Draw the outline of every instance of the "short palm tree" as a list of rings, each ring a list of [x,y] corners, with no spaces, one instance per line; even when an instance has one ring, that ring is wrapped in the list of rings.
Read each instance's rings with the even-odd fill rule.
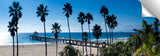
[[[92,30],[93,32],[93,36],[96,37],[98,46],[97,49],[97,56],[99,56],[98,51],[99,53],[99,47],[98,40],[101,35],[101,32],[102,30],[100,26],[96,24],[93,28]]]
[[[108,40],[108,35],[106,23],[107,23],[106,19],[105,19],[108,14],[108,10],[105,6],[101,6],[103,7],[100,9],[100,12],[104,18],[105,29],[106,31],[107,43],[109,43]]]
[[[79,50],[70,45],[65,45],[67,46],[63,47],[63,50],[59,52],[59,55],[62,56],[79,56],[80,53]]]
[[[86,56],[87,54],[87,43],[88,37],[87,39],[88,35],[87,32],[83,32],[83,37],[86,37],[82,39],[85,41],[86,52]]]
[[[57,23],[53,23],[55,24],[52,24],[52,30],[51,28],[52,32],[52,34],[53,32],[56,40],[56,56],[57,56],[58,46],[57,42],[58,36],[58,32],[59,34],[61,30],[60,27],[62,26]]]
[[[89,32],[90,44],[90,55],[91,53],[91,42],[90,29],[90,21],[93,20],[93,16],[89,13],[88,12],[86,16],[86,20],[88,23],[88,28]]]
[[[9,6],[9,11],[10,15],[8,15],[12,17],[12,23],[15,25],[12,27],[15,27],[16,36],[17,38],[16,37],[17,41],[17,56],[18,56],[19,51],[18,48],[19,50],[18,43],[18,22],[19,20],[22,16],[22,11],[21,13],[22,8],[19,4],[19,2],[13,2],[13,6]]]
[[[45,41],[45,56],[47,56],[47,46],[46,35],[46,31],[45,24],[46,20],[45,17],[49,14],[47,12],[50,10],[47,10],[47,6],[45,6],[42,4],[41,3],[39,7],[37,7],[37,12],[36,12],[38,17],[40,17],[40,19],[43,23],[44,25],[44,29]]]
[[[64,3],[64,9],[63,7],[64,12],[62,12],[66,14],[65,15],[67,18],[68,27],[69,33],[69,40],[70,38],[69,42],[70,46],[71,44],[71,36],[70,29],[69,20],[69,16],[72,15],[72,5],[71,7],[70,3],[66,3],[65,5]]]
[[[12,35],[13,43],[13,56],[15,56],[14,52],[15,54],[14,50],[15,51],[14,47],[15,49],[14,43],[14,39],[16,28],[15,30],[14,23],[13,22],[9,22],[8,28],[9,28],[8,32],[9,30],[11,37]]]
[[[82,12],[80,12],[78,18],[77,16],[78,21],[81,25],[82,33],[82,42],[83,40],[83,26],[85,18],[85,14]],[[84,45],[82,43],[83,47],[83,56],[84,54]]]

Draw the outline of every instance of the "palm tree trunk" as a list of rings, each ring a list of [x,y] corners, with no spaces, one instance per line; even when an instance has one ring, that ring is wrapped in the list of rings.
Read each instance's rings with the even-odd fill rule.
[[[47,46],[46,35],[45,23],[44,21],[44,29],[45,41],[45,56],[47,56]]]
[[[19,50],[18,39],[18,28],[17,30],[18,26],[16,26],[16,32],[17,44],[17,56],[18,56]]]
[[[105,14],[104,17],[104,21],[106,33],[107,41],[107,43],[109,43],[108,40],[108,35],[106,23],[105,18]]]
[[[57,38],[56,41],[56,56],[57,56],[57,49],[58,51],[57,42]]]
[[[71,37],[70,28],[69,21],[69,17],[67,17],[68,28],[69,32],[69,43],[71,46]]]
[[[97,40],[97,46],[98,44],[97,49],[97,56],[99,56],[99,49],[98,38]]]
[[[113,29],[111,29],[112,33],[112,44],[113,42]]]
[[[112,29],[110,29],[110,33],[111,39],[111,43],[113,43],[112,38]]]
[[[112,28],[111,31],[111,38],[113,44],[113,39],[112,32]]]
[[[113,28],[112,30],[112,44],[113,42]]]
[[[82,40],[83,52],[83,56],[84,54],[84,48],[83,37],[83,25],[81,23],[82,35]]]
[[[13,56],[15,56],[15,52],[14,54],[15,49],[14,48],[15,48],[14,43],[14,36],[11,38],[13,38]]]
[[[90,24],[88,24],[89,32],[90,44],[90,56],[91,54],[91,41],[90,30]]]
[[[85,36],[85,40],[86,52],[86,56],[87,54],[87,41]]]
[[[110,41],[110,45],[112,43],[111,38],[111,29],[109,27],[109,31]]]

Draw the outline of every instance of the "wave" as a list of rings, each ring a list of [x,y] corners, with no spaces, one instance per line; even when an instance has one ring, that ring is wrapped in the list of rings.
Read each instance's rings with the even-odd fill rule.
[[[19,45],[31,45],[42,44],[46,44],[43,42],[39,43],[19,43]],[[8,46],[13,45],[13,43],[10,43],[6,44],[0,44],[0,46]],[[14,44],[17,45],[17,43]]]
[[[125,41],[130,37],[119,37],[117,38],[113,38],[113,41]],[[98,39],[99,42],[106,41],[104,42],[109,41],[110,41],[110,39],[109,37],[107,41],[107,38],[101,38],[103,39]],[[95,41],[93,42],[97,41],[97,39],[93,39],[90,41]]]

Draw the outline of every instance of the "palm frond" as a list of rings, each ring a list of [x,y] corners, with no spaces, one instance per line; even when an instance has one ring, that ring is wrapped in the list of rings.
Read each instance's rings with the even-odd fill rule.
[[[64,3],[64,8],[61,8],[65,11],[62,13],[65,13],[65,16],[68,17],[70,16],[68,15],[72,15],[72,5],[71,7],[70,3],[66,3],[65,5]]]
[[[19,6],[19,2],[13,2],[13,6],[16,10]]]
[[[100,26],[96,24],[93,28],[92,30],[93,32],[93,36],[97,38],[98,40],[100,35],[101,37],[101,32],[102,30]]]
[[[20,5],[17,9],[17,11],[23,10],[22,9],[22,7]]]
[[[9,5],[9,13],[12,13],[14,10],[11,5],[10,7]]]
[[[47,10],[47,6],[45,6],[42,4],[40,4],[38,8],[37,6],[37,12],[36,13],[38,17],[42,17],[39,19],[43,22],[45,22],[46,21],[45,16],[49,14],[47,12],[50,10]]]
[[[62,26],[57,23],[53,23],[55,24],[52,24],[52,29],[51,27],[52,33],[59,33],[61,31],[60,27]]]
[[[89,25],[90,24],[90,20],[94,21],[93,20],[93,16],[89,13],[87,13],[86,19],[86,23],[87,21]]]
[[[103,15],[101,16],[108,15],[108,9],[104,6],[103,5],[101,9],[100,8],[100,13]]]

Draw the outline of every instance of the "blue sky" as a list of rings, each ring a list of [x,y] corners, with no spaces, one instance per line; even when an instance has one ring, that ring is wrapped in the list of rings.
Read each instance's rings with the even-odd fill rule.
[[[99,13],[102,6],[103,5],[107,7],[109,11],[109,15],[113,14],[117,16],[118,26],[119,27],[116,27],[114,31],[117,32],[133,32],[133,28],[140,29],[141,29],[142,20],[148,20],[146,21],[153,24],[154,18],[141,18],[141,5],[139,1],[137,0],[0,0],[0,20],[1,18],[0,25],[0,32],[7,32],[8,30],[7,26],[9,21],[11,20],[11,17],[9,17],[9,9],[8,7],[13,4],[11,3],[14,1],[18,1],[23,8],[22,13],[23,13],[22,17],[19,21],[19,32],[35,32],[33,31],[43,32],[43,25],[36,13],[35,13],[38,6],[43,3],[43,4],[48,6],[49,14],[46,18],[46,28],[47,32],[51,32],[52,24],[56,22],[57,22],[61,25],[62,32],[68,32],[67,23],[67,21],[65,15],[61,12],[63,12],[62,8],[64,7],[63,5],[67,2],[71,3],[73,11],[73,12],[69,19],[70,19],[71,32],[81,32],[81,29],[80,24],[77,19],[79,11],[80,12],[84,12],[85,14],[90,13],[93,15],[93,20],[91,23],[91,30],[95,24],[96,24],[100,25],[103,30],[104,28],[104,20],[100,13]],[[84,31],[88,31],[88,26],[86,22],[84,25]],[[104,29],[103,31],[105,31]]]

